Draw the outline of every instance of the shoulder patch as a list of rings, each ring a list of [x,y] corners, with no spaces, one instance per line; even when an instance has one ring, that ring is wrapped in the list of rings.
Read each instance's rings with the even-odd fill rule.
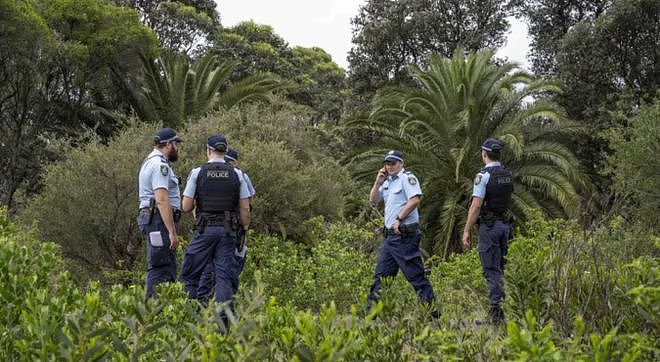
[[[409,176],[408,179],[408,183],[411,185],[416,185],[418,183],[417,179],[413,176]]]
[[[482,178],[482,174],[480,173],[478,173],[475,177],[474,181],[474,185],[479,185],[480,181],[481,183]]]
[[[167,166],[165,165],[161,165],[160,167],[160,171],[163,176],[167,176],[169,171]]]

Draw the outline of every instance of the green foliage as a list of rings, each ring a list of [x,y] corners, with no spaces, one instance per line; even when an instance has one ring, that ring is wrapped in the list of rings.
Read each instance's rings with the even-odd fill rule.
[[[219,23],[219,15],[215,9],[216,4],[211,0],[113,0],[119,5],[133,8],[139,13],[142,21],[156,33],[161,46],[167,50],[185,54],[189,56],[198,56],[203,54],[212,38],[215,28]]]
[[[525,316],[525,327],[521,329],[513,322],[509,322],[507,325],[508,338],[503,342],[509,346],[509,352],[516,361],[526,361],[530,360],[539,361],[563,361],[561,351],[557,348],[552,340],[555,336],[553,333],[553,325],[549,324],[543,327],[538,326],[538,322],[531,311],[528,311]]]
[[[93,140],[87,146],[69,150],[66,155],[66,159],[47,168],[43,177],[44,189],[30,204],[21,217],[27,225],[36,219],[42,240],[61,244],[64,255],[73,260],[82,267],[82,272],[76,275],[98,277],[103,269],[116,268],[122,263],[130,266],[142,248],[141,234],[138,229],[136,217],[137,201],[137,183],[136,179],[140,164],[150,149],[153,128],[142,125],[127,129],[107,144],[102,144],[97,140]]]
[[[342,114],[344,100],[346,96],[345,73],[332,59],[328,53],[317,47],[308,48],[297,46],[291,49],[283,38],[275,33],[273,28],[267,25],[257,24],[252,21],[240,22],[234,27],[222,29],[215,40],[211,54],[217,54],[221,59],[236,60],[237,64],[231,80],[235,81],[256,73],[265,72],[275,74],[284,79],[291,80],[293,84],[288,90],[286,98],[299,104],[310,107],[315,111],[310,116],[312,124],[338,122]]]
[[[649,227],[657,230],[657,206],[660,202],[660,193],[656,177],[660,172],[660,161],[652,155],[660,154],[660,130],[657,125],[660,118],[660,100],[656,99],[654,103],[641,107],[635,116],[630,119],[627,127],[615,127],[604,134],[614,153],[608,158],[609,172],[613,177],[613,189],[618,195],[623,211],[633,219],[637,219]]]
[[[100,277],[101,273],[111,270],[134,270],[134,265],[143,252],[142,239],[136,224],[137,200],[137,174],[142,161],[151,148],[153,135],[158,126],[136,125],[128,128],[105,145],[94,139],[87,146],[67,151],[64,161],[50,166],[43,177],[45,188],[30,204],[22,216],[25,223],[30,225],[36,219],[42,240],[62,244],[64,254],[77,265],[79,272],[74,274],[82,279]],[[279,234],[300,240],[303,234],[303,222],[313,216],[322,215],[334,221],[342,216],[343,196],[350,183],[348,174],[336,161],[323,155],[311,130],[297,127],[295,122],[304,120],[297,109],[282,103],[278,111],[256,106],[208,117],[190,125],[182,133],[187,141],[182,145],[179,162],[174,165],[175,173],[184,179],[193,168],[206,161],[205,156],[206,139],[210,134],[219,133],[227,135],[231,145],[240,151],[243,169],[249,174],[257,191],[254,201],[254,216],[252,227],[259,231]],[[179,233],[188,238],[193,233],[190,218],[185,217]],[[114,280],[130,282],[138,276],[133,272],[112,275]],[[241,122],[245,116],[250,123],[242,127]]]
[[[571,150],[576,154],[603,193],[609,193],[609,179],[599,176],[607,157],[614,150],[602,136],[600,132],[620,123],[620,112],[627,118],[644,102],[651,102],[659,86],[660,70],[657,64],[660,29],[657,17],[660,7],[656,0],[579,0],[561,1],[536,0],[524,2],[522,14],[528,19],[532,48],[531,55],[534,72],[542,76],[560,80],[566,84],[566,91],[554,99],[566,109],[568,116],[593,130],[589,134],[570,137]],[[598,206],[607,209],[607,204]]]
[[[294,305],[302,309],[310,308],[316,310],[332,301],[341,310],[347,310],[353,304],[359,304],[360,292],[367,291],[373,270],[374,260],[355,248],[359,240],[373,238],[373,234],[363,229],[358,229],[351,225],[336,224],[324,225],[323,218],[318,217],[305,223],[313,244],[304,249],[290,241],[283,242],[273,237],[250,237],[249,261],[241,281],[251,284],[256,270],[268,270],[268,274],[262,273],[261,279],[266,285],[265,293],[274,297],[280,303]]]
[[[352,19],[353,31],[353,46],[349,53],[348,60],[350,64],[349,82],[356,95],[369,99],[377,90],[388,84],[412,83],[412,75],[407,66],[412,63],[425,69],[431,54],[440,54],[449,58],[459,45],[471,52],[486,48],[495,48],[503,44],[508,23],[506,18],[510,10],[506,2],[489,0],[476,0],[426,1],[420,0],[398,1],[370,0],[360,7],[359,13]]]
[[[554,322],[557,331],[563,336],[570,336],[574,328],[573,321],[579,316],[594,330],[609,331],[617,327],[621,332],[632,333],[644,330],[650,333],[657,328],[657,323],[651,315],[659,302],[657,292],[657,258],[643,255],[657,255],[658,249],[653,244],[657,237],[636,230],[618,218],[609,225],[600,227],[588,233],[581,231],[575,223],[560,221],[547,222],[537,213],[530,223],[531,227],[528,236],[518,237],[511,243],[505,275],[507,289],[506,312],[518,319],[523,319],[522,313],[532,310],[541,323]],[[633,299],[638,289],[644,296],[638,299]],[[636,289],[640,284],[646,287]]]
[[[242,102],[253,100],[267,100],[270,93],[286,86],[286,82],[282,82],[274,76],[262,73],[254,74],[231,84],[229,79],[236,64],[232,62],[221,62],[217,56],[206,55],[190,62],[187,56],[169,53],[155,60],[146,57],[142,59],[144,74],[141,79],[140,87],[131,91],[131,103],[142,121],[153,122],[162,121],[164,125],[177,128],[182,126],[186,120],[198,118],[218,109],[229,109]]]
[[[485,300],[485,293],[477,281],[478,260],[475,253],[454,256],[450,261],[436,267],[431,275],[444,315],[438,322],[431,320],[425,307],[419,304],[402,275],[387,281],[383,289],[383,299],[368,313],[363,311],[364,296],[357,288],[366,288],[374,258],[362,254],[352,246],[375,236],[368,231],[348,224],[328,224],[320,217],[305,222],[310,241],[308,250],[267,236],[251,234],[247,265],[233,312],[223,306],[212,303],[205,309],[187,299],[181,284],[159,285],[158,298],[145,301],[143,286],[116,286],[104,291],[98,283],[91,283],[83,292],[75,287],[64,269],[57,245],[35,241],[34,234],[8,222],[5,210],[0,215],[0,299],[5,308],[0,320],[5,327],[0,336],[0,360],[62,359],[67,360],[283,360],[417,360],[424,361],[447,360],[624,360],[656,360],[659,355],[657,328],[650,325],[628,332],[626,325],[605,330],[577,315],[570,336],[563,336],[552,322],[540,322],[531,309],[522,320],[510,315],[507,336],[501,328],[474,325],[468,322],[479,311],[472,288]],[[620,287],[635,295],[642,295],[629,286],[656,288],[658,278],[657,260],[647,255],[637,258],[626,267]],[[545,233],[554,226],[543,225],[528,228],[530,237],[540,243],[559,232]],[[640,306],[658,306],[658,295],[652,293],[639,302]],[[220,317],[223,311],[228,314],[231,327],[227,330]],[[636,312],[628,306],[619,311],[629,317]],[[461,302],[447,295],[457,296],[467,291]],[[509,263],[523,261],[518,255]],[[456,283],[446,279],[461,276]]]
[[[515,2],[520,15],[527,20],[528,32],[531,39],[530,46],[530,59],[534,73],[543,76],[549,76],[557,73],[557,55],[562,39],[571,28],[581,21],[591,22],[611,6],[613,0],[571,0],[558,2],[553,0],[527,0]],[[599,59],[591,59],[593,63]]]
[[[581,192],[588,192],[588,181],[579,168],[579,162],[566,146],[555,140],[577,131],[574,124],[564,118],[560,106],[542,99],[529,104],[523,99],[561,91],[556,83],[540,80],[516,68],[513,64],[496,65],[493,61],[494,51],[483,51],[466,55],[459,49],[452,58],[432,57],[428,70],[412,67],[412,72],[419,85],[413,88],[403,87],[389,88],[382,91],[373,102],[373,109],[368,117],[357,117],[348,123],[348,128],[372,132],[380,138],[377,145],[358,148],[345,162],[351,162],[356,176],[371,178],[387,149],[400,149],[405,153],[406,167],[420,178],[425,196],[421,205],[422,221],[430,237],[427,241],[434,254],[445,256],[458,249],[458,237],[466,219],[469,200],[472,193],[474,176],[483,166],[480,156],[480,145],[487,137],[497,137],[507,145],[502,153],[502,163],[514,171],[514,192],[510,211],[517,221],[526,220],[528,208],[538,208],[552,216],[572,214],[579,204]]]
[[[83,134],[92,128],[100,136],[108,136],[117,126],[117,115],[128,110],[123,84],[135,79],[140,54],[152,56],[156,53],[156,39],[152,32],[140,23],[136,13],[131,10],[113,6],[104,0],[2,1],[0,3],[0,94],[0,152],[5,156],[0,159],[0,202],[12,208],[16,195],[31,194],[39,187],[39,174],[44,164],[58,158],[53,146],[59,143],[58,137]],[[23,196],[18,202],[25,202]]]

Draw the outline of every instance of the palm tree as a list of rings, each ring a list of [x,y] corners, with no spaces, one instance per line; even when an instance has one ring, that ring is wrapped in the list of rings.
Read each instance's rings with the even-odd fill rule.
[[[375,97],[371,113],[347,122],[348,129],[367,131],[380,138],[377,146],[368,146],[358,150],[347,158],[346,162],[352,164],[357,176],[372,175],[384,152],[390,148],[401,149],[406,156],[406,167],[414,172],[422,182],[424,194],[420,211],[426,232],[432,237],[425,242],[434,253],[446,256],[453,250],[457,250],[459,236],[465,222],[475,174],[483,167],[480,156],[480,145],[487,137],[495,137],[505,142],[506,148],[502,155],[502,163],[514,170],[515,184],[511,212],[515,220],[524,220],[534,207],[553,217],[570,215],[579,205],[580,194],[589,189],[587,178],[580,170],[578,161],[568,148],[559,141],[566,134],[578,131],[578,126],[562,117],[562,111],[556,104],[538,97],[561,91],[559,84],[538,79],[510,64],[496,65],[492,59],[494,51],[488,50],[466,55],[459,47],[452,58],[431,57],[428,71],[411,65],[412,72],[418,84],[416,88],[398,87],[383,90]]]
[[[143,57],[142,61],[144,70],[138,86],[130,88],[130,101],[139,118],[145,121],[162,121],[165,126],[176,127],[182,124],[185,120],[202,116],[210,112],[221,108],[228,109],[242,102],[260,99],[265,101],[270,93],[289,85],[272,75],[265,73],[258,73],[233,84],[228,81],[237,62],[220,62],[217,56],[207,54],[191,63],[185,55],[177,54],[169,54],[154,60]]]

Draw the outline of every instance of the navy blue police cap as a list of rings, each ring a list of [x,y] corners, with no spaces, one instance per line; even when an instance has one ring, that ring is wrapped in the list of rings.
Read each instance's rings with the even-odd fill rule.
[[[210,150],[224,152],[226,149],[228,145],[227,141],[225,137],[220,135],[213,135],[208,138],[207,142],[207,146]]]
[[[160,144],[162,144],[167,143],[172,141],[179,142],[183,142],[184,140],[179,136],[176,133],[172,128],[163,128],[158,131],[154,137],[155,141]]]
[[[386,154],[383,162],[392,161],[396,162],[397,161],[403,162],[403,154],[401,151],[395,150],[391,150]]]
[[[485,140],[481,146],[481,150],[482,149],[489,152],[496,152],[494,153],[500,152],[500,151],[503,147],[503,143],[500,141],[496,139],[492,138],[489,138]]]
[[[230,148],[225,156],[225,161],[228,162],[234,161],[238,161],[239,157],[239,155],[237,151],[233,149]]]

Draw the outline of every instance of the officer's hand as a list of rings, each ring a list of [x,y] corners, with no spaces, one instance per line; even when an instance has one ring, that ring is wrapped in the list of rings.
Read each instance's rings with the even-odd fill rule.
[[[175,251],[178,245],[178,238],[176,233],[169,233],[170,245],[170,249]]]
[[[463,233],[462,242],[463,250],[465,250],[469,249],[471,243],[470,240],[470,234],[469,232],[465,232]]]
[[[384,181],[387,175],[387,170],[386,172],[385,166],[378,171],[376,181],[378,184],[382,184]]]
[[[400,222],[397,220],[396,220],[393,225],[392,228],[395,234],[400,235],[401,233],[399,229]]]

